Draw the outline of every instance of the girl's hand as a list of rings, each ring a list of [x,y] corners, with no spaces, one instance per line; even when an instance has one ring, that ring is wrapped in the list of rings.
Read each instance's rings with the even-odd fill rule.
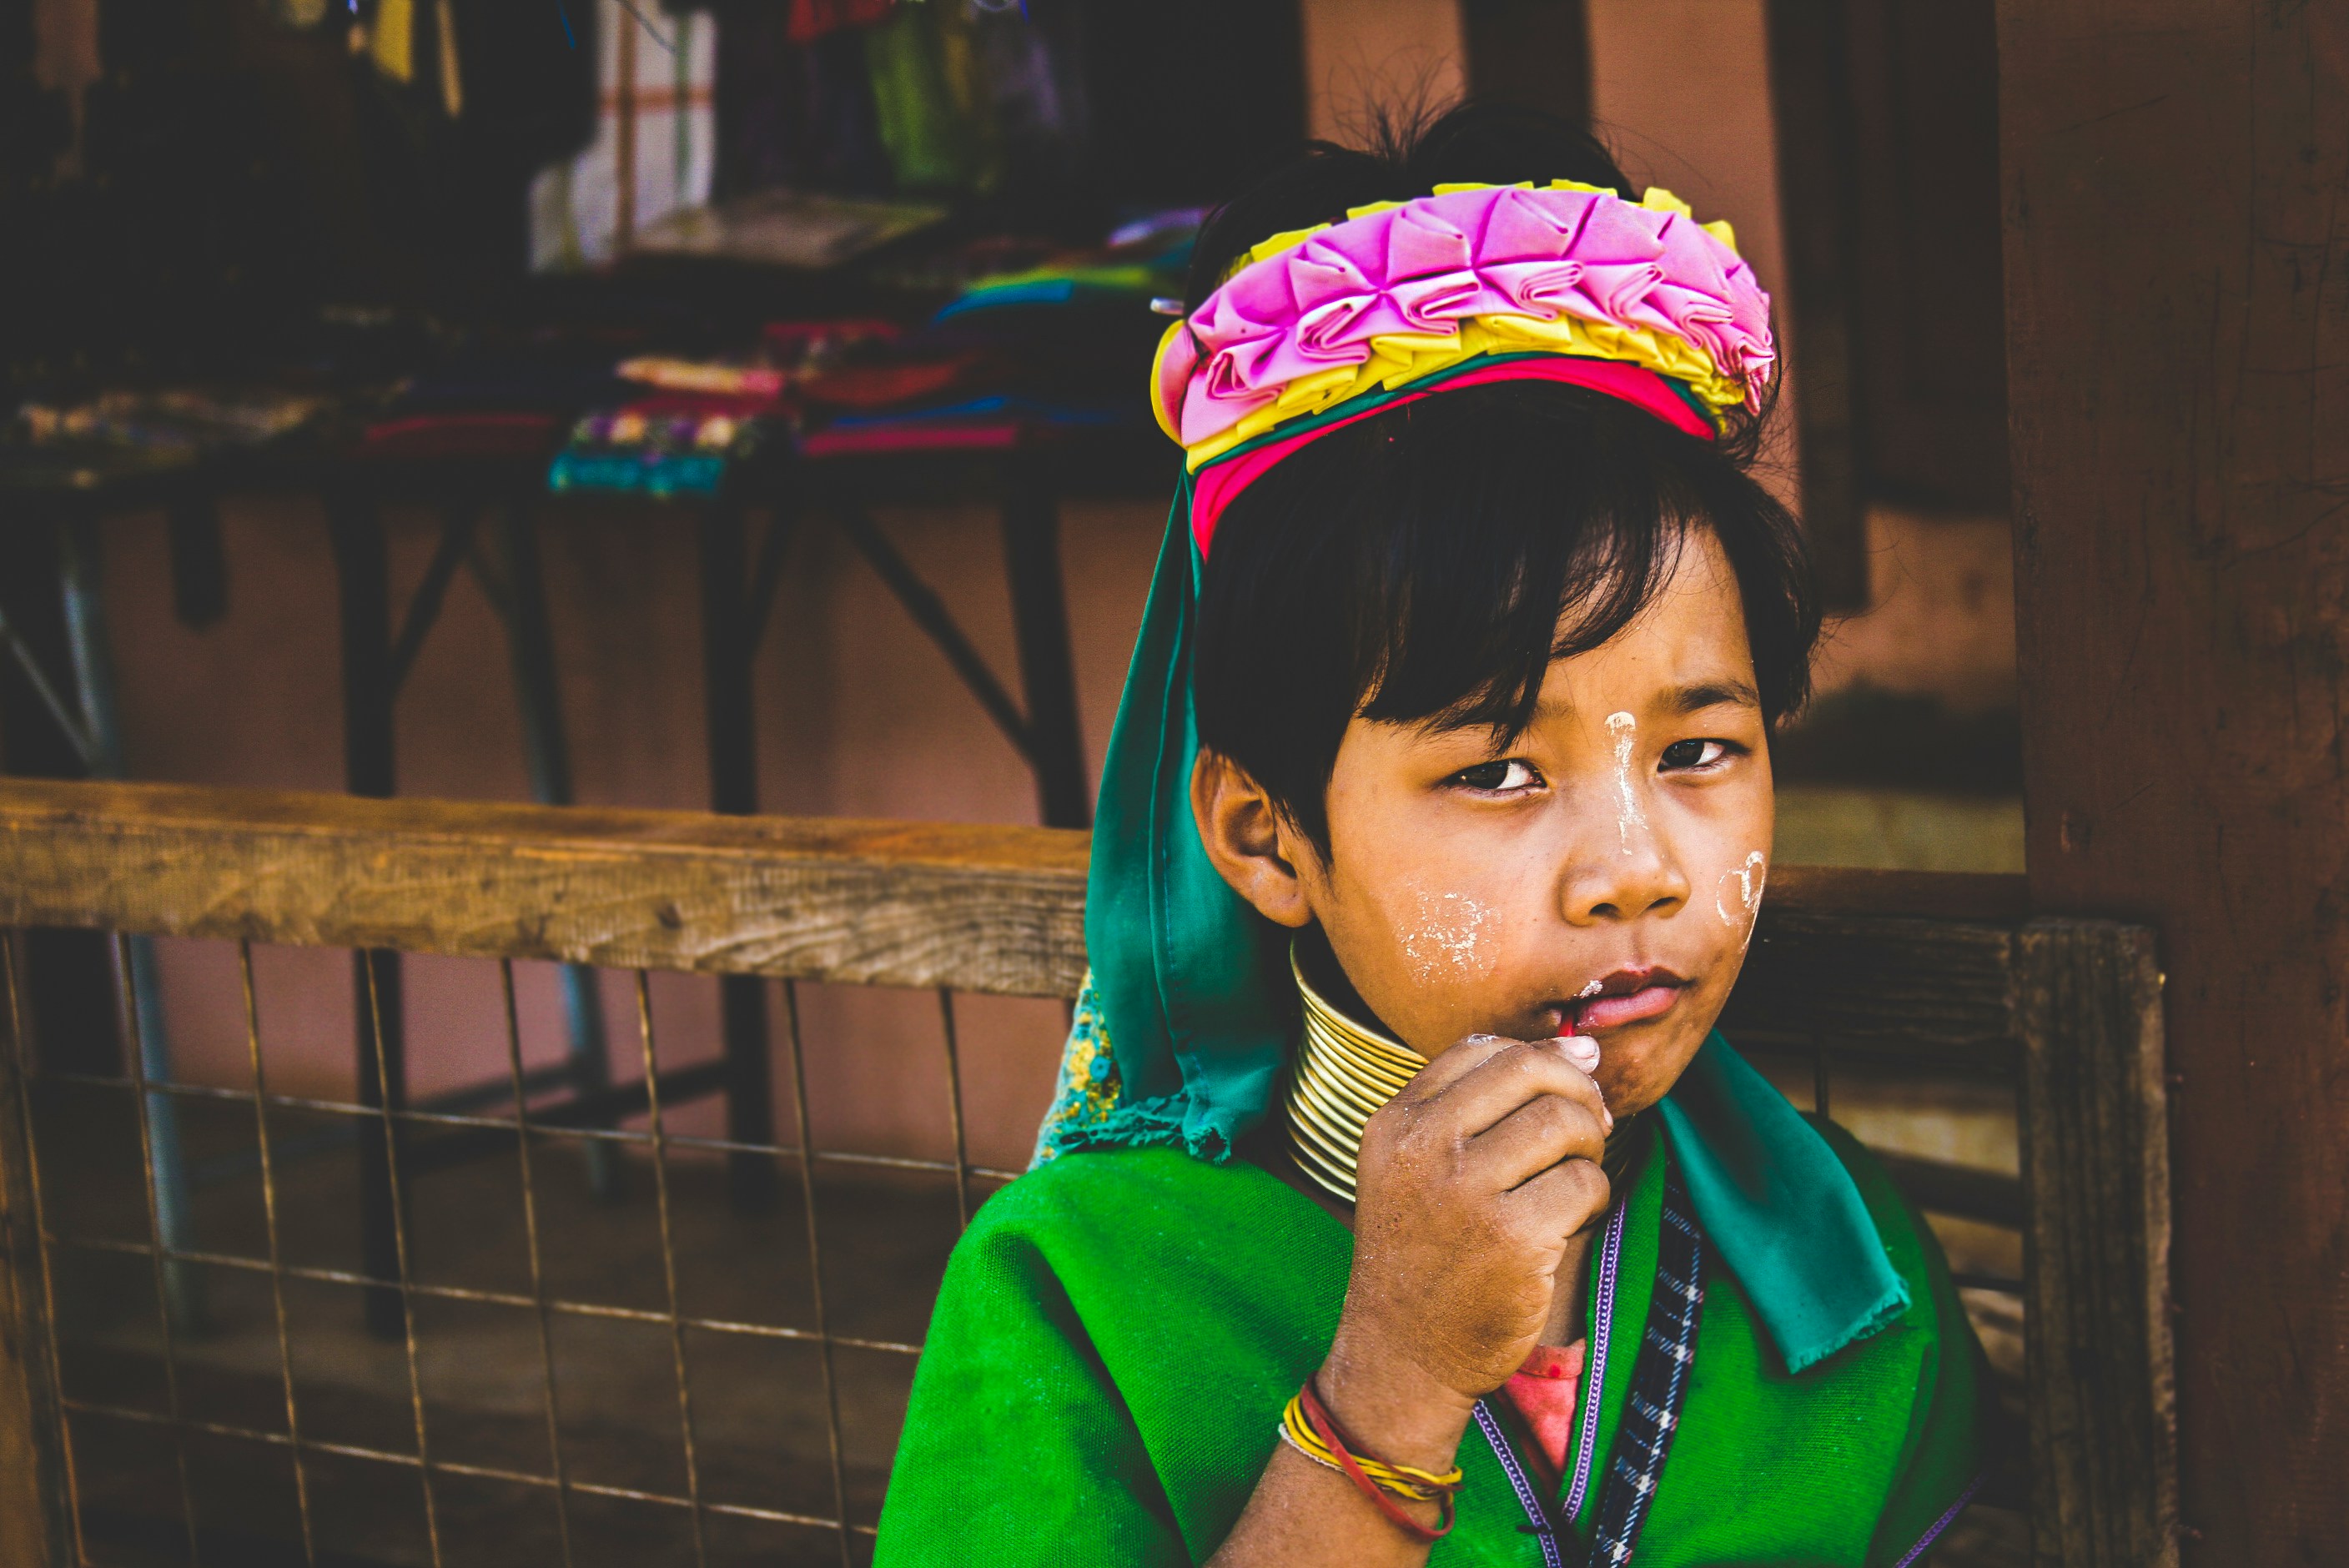
[[[1533,1349],[1549,1318],[1560,1263],[1612,1200],[1599,1161],[1613,1120],[1588,1070],[1599,1065],[1596,1042],[1582,1038],[1525,1042],[1473,1035],[1439,1057],[1369,1121],[1359,1160],[1354,1259],[1341,1321],[1318,1384],[1337,1421],[1383,1459],[1446,1468],[1475,1400],[1504,1384]]]

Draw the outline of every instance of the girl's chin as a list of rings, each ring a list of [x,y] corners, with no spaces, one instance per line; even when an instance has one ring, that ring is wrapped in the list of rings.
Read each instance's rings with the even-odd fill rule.
[[[1610,1109],[1619,1119],[1651,1108],[1671,1091],[1703,1041],[1702,1033],[1685,1039],[1681,1030],[1631,1028],[1615,1033],[1617,1037],[1600,1037],[1601,1062],[1595,1077]]]

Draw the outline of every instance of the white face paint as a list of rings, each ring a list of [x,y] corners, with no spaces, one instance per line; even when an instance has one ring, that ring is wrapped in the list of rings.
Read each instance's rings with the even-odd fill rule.
[[[1619,826],[1621,851],[1627,855],[1632,853],[1631,836],[1633,827],[1646,828],[1631,774],[1631,761],[1636,744],[1636,718],[1629,711],[1619,711],[1609,717],[1605,722],[1612,738],[1618,775]]]
[[[1447,968],[1458,975],[1469,975],[1482,968],[1480,946],[1495,913],[1478,901],[1457,892],[1436,894],[1422,890],[1416,894],[1417,924],[1402,934],[1402,947],[1416,977],[1423,983],[1432,983],[1440,969]]]
[[[1742,922],[1745,926],[1744,944],[1750,944],[1766,878],[1766,858],[1761,851],[1751,851],[1743,865],[1724,871],[1716,882],[1716,911],[1724,923],[1734,927]],[[1733,880],[1735,883],[1740,910],[1733,913],[1727,909],[1725,895]]]

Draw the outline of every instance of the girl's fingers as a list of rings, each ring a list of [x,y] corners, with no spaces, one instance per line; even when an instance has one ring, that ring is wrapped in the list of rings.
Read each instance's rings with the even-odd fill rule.
[[[1442,1053],[1413,1077],[1397,1099],[1408,1102],[1425,1101],[1442,1093],[1464,1077],[1499,1054],[1525,1043],[1515,1039],[1489,1034],[1469,1035]]]
[[[1609,1131],[1613,1123],[1596,1082],[1571,1060],[1566,1041],[1554,1039],[1533,1042],[1513,1042],[1486,1053],[1452,1082],[1423,1099],[1428,1113],[1448,1119],[1458,1136],[1469,1139],[1485,1131],[1539,1096],[1556,1095],[1583,1107]],[[1445,1057],[1468,1047],[1466,1041]]]
[[[1612,1203],[1611,1183],[1596,1160],[1577,1158],[1551,1166],[1498,1199],[1516,1233],[1532,1242],[1561,1241],[1582,1232]]]
[[[1598,1161],[1605,1150],[1606,1129],[1589,1106],[1557,1094],[1543,1094],[1529,1101],[1468,1142],[1464,1152],[1464,1171],[1482,1190],[1506,1192],[1567,1160]]]

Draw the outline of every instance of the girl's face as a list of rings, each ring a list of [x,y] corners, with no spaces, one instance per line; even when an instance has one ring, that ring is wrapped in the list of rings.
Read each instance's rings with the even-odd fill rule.
[[[1710,1030],[1736,977],[1753,930],[1773,845],[1774,796],[1765,734],[1735,574],[1708,530],[1689,534],[1675,573],[1651,608],[1604,647],[1550,665],[1531,727],[1502,750],[1488,730],[1354,721],[1342,738],[1327,798],[1331,854],[1326,865],[1299,835],[1283,833],[1299,894],[1363,1003],[1404,1042],[1431,1058],[1474,1032],[1531,1039],[1579,1032],[1600,1042],[1599,1085],[1618,1116],[1645,1109],[1668,1092]]]

